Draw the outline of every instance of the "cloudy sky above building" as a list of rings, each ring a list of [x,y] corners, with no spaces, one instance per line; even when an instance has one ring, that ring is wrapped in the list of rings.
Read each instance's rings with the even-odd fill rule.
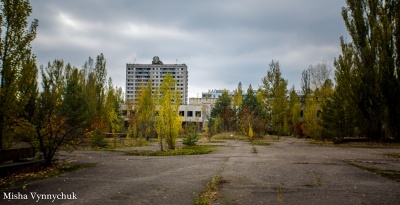
[[[42,0],[30,2],[34,10],[31,17],[39,20],[37,37],[32,44],[39,66],[58,58],[80,68],[90,56],[94,58],[102,52],[106,57],[108,74],[113,79],[114,85],[125,88],[126,63],[151,63],[152,57],[157,55],[165,64],[186,63],[189,70],[189,97],[194,97],[211,89],[235,89],[241,81],[245,90],[250,83],[256,89],[261,83],[261,78],[265,76],[272,60],[279,61],[284,78],[289,81],[289,86],[294,85],[299,91],[301,74],[309,66],[324,62],[332,65],[334,60],[341,52],[339,40],[340,36],[348,37],[341,15],[341,8],[346,5],[344,0],[245,0],[207,0],[201,1],[171,0],[167,1],[159,0],[148,1],[142,0]]]

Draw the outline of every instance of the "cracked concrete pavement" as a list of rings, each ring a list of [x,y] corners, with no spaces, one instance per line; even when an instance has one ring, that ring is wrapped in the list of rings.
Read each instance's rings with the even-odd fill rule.
[[[227,140],[216,152],[205,155],[157,157],[128,156],[118,152],[78,151],[61,156],[74,163],[97,163],[96,166],[77,171],[64,174],[60,177],[36,181],[24,187],[17,187],[5,192],[27,194],[27,199],[4,199],[4,193],[0,198],[1,204],[31,204],[35,202],[31,197],[29,193],[47,194],[72,193],[76,194],[77,199],[71,200],[39,200],[38,204],[192,204],[196,195],[204,190],[207,181],[217,174],[221,174],[223,180],[219,191],[220,197],[214,204],[278,204],[278,195],[282,200],[282,204],[398,204],[400,197],[400,183],[351,165],[345,162],[353,161],[364,166],[370,166],[400,171],[400,160],[382,155],[390,153],[400,153],[399,149],[344,148],[332,146],[321,146],[309,144],[306,140],[288,137],[273,143],[269,146],[252,146],[248,142]]]

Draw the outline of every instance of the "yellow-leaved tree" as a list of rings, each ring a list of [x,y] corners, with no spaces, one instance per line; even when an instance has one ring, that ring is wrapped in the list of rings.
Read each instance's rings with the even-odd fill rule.
[[[134,123],[136,126],[136,130],[139,138],[140,137],[144,137],[148,141],[150,136],[154,131],[153,126],[155,109],[155,105],[152,93],[153,89],[152,84],[153,83],[149,82],[145,85],[145,84],[142,85],[142,89],[138,97],[138,102],[135,106],[135,109],[136,123]]]
[[[180,93],[175,88],[177,83],[175,79],[173,79],[171,75],[167,74],[163,79],[160,90],[158,96],[159,97],[157,106],[158,110],[158,115],[155,121],[155,128],[157,133],[161,151],[163,151],[163,141],[164,139],[169,149],[174,149],[178,139],[179,134],[182,129],[182,118],[179,114],[179,106],[181,102]]]
[[[252,127],[250,123],[249,125],[249,129],[248,136],[251,142],[253,139],[254,133]]]
[[[319,118],[318,119],[319,106],[316,101],[316,97],[312,96],[307,96],[306,101],[306,107],[304,113],[304,119],[303,128],[304,134],[311,137],[315,139],[321,139],[322,129],[318,122]]]

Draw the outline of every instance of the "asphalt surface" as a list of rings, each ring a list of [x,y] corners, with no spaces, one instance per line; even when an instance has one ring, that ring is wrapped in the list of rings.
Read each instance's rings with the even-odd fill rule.
[[[78,151],[61,156],[69,161],[76,163],[97,163],[96,166],[77,171],[64,174],[60,177],[42,180],[31,183],[24,187],[17,187],[2,193],[0,204],[159,204],[192,204],[196,195],[204,190],[207,182],[218,173],[222,176],[222,181],[219,199],[213,204],[280,204],[346,204],[400,204],[400,183],[354,166],[347,162],[352,162],[364,166],[400,171],[400,160],[382,155],[392,153],[400,153],[400,149],[342,148],[338,147],[312,145],[302,139],[290,138],[285,138],[279,142],[274,142],[269,146],[252,146],[248,142],[238,141],[225,141],[217,151],[208,155],[153,157],[127,156],[117,152]],[[51,199],[32,199],[33,194],[36,194],[44,194]],[[50,194],[60,197],[69,197],[73,199],[52,199]],[[10,199],[10,193],[16,197],[28,199]]]

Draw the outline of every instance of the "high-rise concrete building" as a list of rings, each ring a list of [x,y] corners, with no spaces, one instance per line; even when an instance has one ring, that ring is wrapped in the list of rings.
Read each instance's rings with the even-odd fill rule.
[[[188,70],[186,64],[165,64],[160,60],[158,56],[154,56],[153,59],[152,64],[126,64],[126,101],[130,101],[137,102],[137,97],[141,90],[143,85],[149,82],[153,83],[153,92],[155,92],[156,88],[160,87],[164,77],[169,72],[176,81],[177,79],[177,84],[175,88],[180,91],[182,99],[182,104],[186,104],[188,97]]]

